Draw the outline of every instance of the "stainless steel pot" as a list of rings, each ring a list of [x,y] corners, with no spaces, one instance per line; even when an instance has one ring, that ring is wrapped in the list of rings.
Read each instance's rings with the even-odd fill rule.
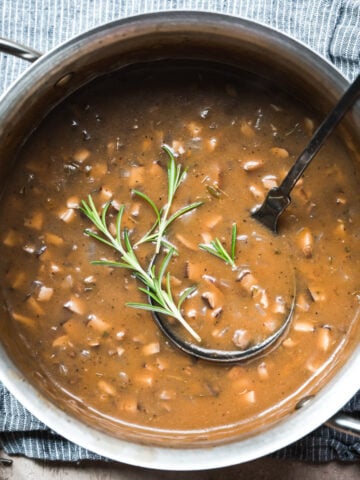
[[[278,32],[253,22],[216,14],[196,12],[165,12],[138,16],[111,23],[81,35],[42,56],[34,51],[5,40],[0,41],[0,49],[35,62],[0,99],[0,178],[5,179],[17,151],[46,114],[67,95],[97,76],[131,64],[169,58],[209,59],[235,65],[273,79],[304,101],[316,102],[316,108],[321,112],[326,112],[346,88],[348,82],[334,67],[305,46]],[[359,327],[342,354],[344,361],[329,363],[327,381],[313,397],[304,399],[293,412],[265,431],[229,444],[202,448],[173,448],[148,446],[118,439],[87,426],[64,412],[46,398],[28,381],[17,367],[13,353],[7,348],[6,333],[0,346],[0,379],[25,407],[48,426],[75,443],[112,459],[143,467],[173,470],[197,470],[226,466],[251,460],[270,453],[299,439],[323,423],[360,433],[360,421],[347,416],[334,414],[360,389],[360,364]],[[355,168],[360,172],[360,118],[360,107],[354,109],[344,122],[344,138],[354,155]]]

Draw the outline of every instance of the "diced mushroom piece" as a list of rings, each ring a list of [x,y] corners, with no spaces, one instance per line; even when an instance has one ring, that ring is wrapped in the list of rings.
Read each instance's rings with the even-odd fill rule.
[[[187,278],[192,281],[197,282],[201,280],[203,272],[203,269],[201,265],[187,261],[185,264],[185,268],[184,277]]]
[[[76,215],[75,209],[69,208],[67,208],[59,211],[58,216],[60,219],[66,223],[70,223],[71,222],[75,219]]]
[[[134,383],[138,384],[145,387],[152,387],[154,382],[154,376],[152,373],[145,371],[143,372],[137,373],[134,377]]]
[[[279,322],[277,319],[273,318],[269,318],[265,320],[264,320],[263,324],[265,329],[272,333],[273,332],[279,328]]]
[[[64,279],[61,283],[61,287],[65,289],[69,289],[69,288],[73,287],[74,283],[74,280],[72,275],[70,274],[68,275],[66,275]]]
[[[29,317],[18,313],[12,312],[11,315],[13,319],[22,324],[29,327],[35,327],[35,321],[31,318]]]
[[[120,380],[123,384],[128,384],[130,380],[129,377],[129,376],[126,372],[122,371],[120,371],[118,375],[118,376]]]
[[[220,318],[220,315],[221,317],[223,311],[223,307],[217,307],[216,309],[215,307],[211,313],[211,317],[214,318]]]
[[[116,334],[115,336],[118,341],[122,341],[125,337],[126,333],[125,330],[119,330]]]
[[[85,284],[94,284],[96,283],[96,279],[95,275],[91,275],[86,277],[85,276],[84,280],[83,280]]]
[[[245,171],[249,171],[250,172],[255,171],[259,169],[263,166],[263,160],[261,159],[253,159],[245,162],[242,166]]]
[[[116,391],[115,387],[108,382],[103,380],[99,380],[101,381],[98,381],[98,388],[104,393],[110,396],[114,396],[116,395]]]
[[[211,335],[215,338],[220,338],[222,337],[228,332],[229,328],[227,327],[223,327],[219,328],[214,328],[211,333]]]
[[[254,138],[256,134],[254,129],[250,126],[248,122],[244,121],[242,121],[240,125],[240,130],[243,135],[248,138]]]
[[[206,227],[210,229],[210,230],[214,228],[223,220],[223,216],[219,214],[217,215],[213,215],[210,217],[206,219],[205,223]]]
[[[216,138],[215,137],[211,137],[206,143],[207,150],[210,152],[212,152],[214,151],[216,147],[218,142]]]
[[[290,337],[289,337],[283,341],[282,344],[284,346],[288,348],[290,348],[294,347],[297,343]]]
[[[275,299],[275,301],[272,308],[272,313],[275,313],[284,314],[286,310],[286,306],[283,297],[279,296],[278,295]]]
[[[237,365],[232,367],[231,367],[227,374],[227,377],[231,380],[237,380],[237,379],[246,377],[246,371],[244,367]]]
[[[346,228],[343,220],[339,219],[337,219],[337,224],[334,230],[334,232],[338,238],[343,239],[346,237]]]
[[[160,352],[160,346],[159,342],[152,342],[142,347],[142,351],[145,356],[148,356],[156,354]]]
[[[100,333],[104,333],[106,331],[110,329],[110,327],[109,323],[103,320],[96,315],[91,313],[88,317],[89,323],[88,321],[87,326],[95,330]]]
[[[125,351],[126,350],[122,347],[117,347],[116,349],[116,353],[119,357],[122,356]]]
[[[72,346],[71,341],[70,343],[68,335],[62,335],[58,337],[53,341],[52,346],[55,347],[63,349],[67,348],[68,346]]]
[[[297,236],[297,238],[298,244],[303,253],[306,259],[307,258],[311,258],[313,254],[314,242],[314,238],[311,231],[307,228],[302,228],[304,229],[301,229]]]
[[[119,211],[121,207],[121,205],[119,201],[113,198],[111,201],[111,206],[117,211]]]
[[[315,328],[313,324],[309,321],[303,320],[295,320],[293,324],[293,328],[295,331],[306,332],[314,332]]]
[[[16,231],[12,229],[6,233],[6,234],[3,240],[3,244],[9,247],[13,247],[19,245],[21,245],[23,242],[22,236]]]
[[[209,307],[212,309],[216,308],[215,307],[215,296],[213,292],[211,292],[207,291],[209,292],[204,292],[201,296],[202,299],[204,300],[208,307]]]
[[[283,108],[278,105],[274,104],[270,104],[270,106],[275,112],[279,112],[283,111]]]
[[[265,289],[261,288],[256,288],[258,289],[254,289],[253,293],[253,297],[255,301],[256,301],[265,309],[267,309],[269,305],[269,302],[267,294]]]
[[[308,117],[305,117],[304,122],[304,128],[306,132],[309,136],[313,134],[314,130],[314,121]]]
[[[310,305],[304,293],[299,293],[296,298],[296,307],[301,311],[305,312],[309,311],[310,307]]]
[[[248,331],[243,329],[236,329],[234,333],[232,339],[233,342],[235,346],[241,349],[245,349],[249,346],[251,339]]]
[[[128,414],[133,414],[137,413],[138,409],[138,403],[136,398],[132,396],[126,396],[122,395],[118,405],[119,410],[127,413]]]
[[[142,151],[145,152],[149,151],[151,147],[152,143],[152,142],[149,138],[145,138],[142,143]]]
[[[170,275],[170,281],[172,286],[177,286],[178,288],[178,286],[182,285],[182,281],[177,277],[173,276],[175,275]]]
[[[100,192],[99,191],[99,196],[102,202],[108,202],[112,199],[113,195],[113,191],[108,187],[104,186],[102,186]]]
[[[163,177],[165,180],[166,173],[165,169],[157,162],[153,162],[148,170],[149,174],[151,178],[156,178],[159,183]]]
[[[214,283],[210,282],[207,282],[208,284],[207,290],[201,294],[201,297],[206,304],[212,309],[214,309],[222,306],[224,298],[223,292],[218,288],[216,287]]]
[[[46,232],[45,235],[45,239],[46,243],[57,247],[63,245],[64,241],[65,240],[61,237],[55,234],[48,232]]]
[[[88,149],[84,148],[79,148],[81,149],[76,150],[73,155],[73,160],[81,164],[82,163],[88,159],[90,155],[90,151]]]
[[[294,192],[296,189],[300,189],[304,184],[304,177],[300,177],[297,181],[296,185],[294,187]],[[286,173],[286,172],[283,171],[282,173],[282,177],[285,177]]]
[[[74,313],[79,314],[84,314],[84,313],[86,309],[84,304],[83,301],[78,298],[74,296],[72,296],[64,305],[64,307]]]
[[[306,368],[312,373],[316,373],[321,367],[323,363],[323,361],[319,358],[314,357],[309,359],[308,360],[306,363]]]
[[[206,189],[211,196],[215,198],[220,198],[222,194],[222,192],[219,188],[218,185],[214,184],[215,185],[206,185]]]
[[[249,191],[250,191],[254,198],[257,202],[263,202],[263,201],[265,197],[264,191],[255,185],[250,185],[249,187]]]
[[[36,315],[44,315],[44,313],[45,313],[43,309],[39,304],[34,298],[34,297],[31,296],[27,298],[26,303],[32,310]]]
[[[111,234],[115,237],[117,233],[117,231],[116,226],[114,222],[112,222],[108,224],[108,228]]]
[[[186,125],[188,130],[193,137],[198,137],[201,131],[201,126],[195,122],[190,122]]]
[[[171,400],[175,399],[177,395],[175,390],[171,389],[165,389],[160,392],[159,397],[160,400]]]
[[[140,213],[141,205],[141,203],[139,202],[134,202],[131,207],[130,211],[130,215],[133,217],[138,217]]]
[[[238,394],[240,395],[245,393],[250,390],[252,384],[249,378],[246,373],[245,371],[244,373],[238,376],[239,377],[233,376],[230,377],[231,381],[231,386],[234,391]]]
[[[38,211],[39,212],[34,212],[31,216],[24,219],[24,226],[37,230],[41,230],[44,220],[44,216],[42,212]]]
[[[145,333],[139,333],[138,335],[134,335],[132,338],[133,342],[138,343],[144,345],[146,344],[147,340],[147,335],[146,337]]]
[[[311,193],[302,186],[298,186],[300,187],[294,189],[293,192],[292,196],[299,202],[303,205],[305,205],[309,203],[311,197]]]
[[[317,332],[317,345],[320,350],[324,352],[326,352],[329,348],[331,344],[331,333],[330,329],[326,328],[322,327],[324,328],[320,328]]]
[[[80,204],[80,200],[79,197],[75,196],[72,196],[68,198],[66,202],[66,206],[69,208],[75,209],[79,208]]]
[[[158,357],[157,357],[155,361],[155,365],[158,370],[162,371],[166,370],[169,366],[169,361],[164,358],[160,356]]]
[[[144,183],[145,177],[146,171],[145,173],[145,168],[140,166],[134,166],[130,169],[129,173],[128,182],[129,187],[132,188],[138,187]]]
[[[339,205],[345,205],[347,204],[347,200],[345,196],[343,195],[338,195],[336,198],[336,204]]]
[[[239,282],[241,287],[247,291],[247,292],[252,294],[254,290],[255,287],[257,287],[257,280],[253,274],[248,270],[242,270],[237,278],[238,283]]]
[[[256,401],[256,397],[255,392],[254,390],[250,390],[242,394],[241,395],[241,399],[250,404],[254,404]]]
[[[274,175],[267,175],[262,178],[262,183],[264,187],[265,188],[269,190],[278,186],[278,180],[276,176]]]
[[[91,167],[91,173],[94,178],[101,178],[105,176],[106,175],[108,171],[108,165],[106,164],[108,163],[96,161]]]
[[[202,243],[209,244],[211,243],[213,236],[208,232],[202,232],[201,235],[201,237],[203,241]]]
[[[179,233],[178,232],[175,236],[176,238],[182,245],[191,250],[196,251],[198,250],[197,244],[194,243],[190,240],[181,234]]]
[[[278,147],[272,147],[271,149],[270,147],[270,152],[276,157],[281,159],[285,159],[289,158],[289,153],[286,149]]]
[[[37,296],[37,300],[40,302],[46,302],[50,300],[54,292],[54,289],[50,287],[47,287],[43,285],[42,284],[38,290]]]
[[[261,380],[265,380],[269,378],[269,374],[266,362],[262,362],[258,365],[257,369],[258,375]]]
[[[174,140],[172,143],[172,150],[176,153],[181,155],[185,153],[185,149],[182,142],[178,141],[179,140]]]
[[[308,285],[308,290],[310,294],[312,299],[316,302],[322,302],[326,301],[327,297],[327,296],[324,290],[320,287],[316,285]]]
[[[23,250],[28,253],[30,254],[34,254],[36,250],[36,248],[34,244],[31,244],[27,243],[23,245]]]
[[[190,319],[194,319],[197,317],[198,313],[196,309],[194,308],[189,307],[188,304],[185,304],[184,308],[183,306],[184,311],[184,315],[185,317]]]

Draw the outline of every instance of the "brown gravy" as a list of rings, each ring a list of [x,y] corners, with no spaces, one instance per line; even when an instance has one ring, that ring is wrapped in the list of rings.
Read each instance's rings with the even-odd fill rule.
[[[281,220],[279,238],[274,237],[248,216],[251,209],[262,202],[267,190],[279,183],[308,139],[316,122],[311,111],[277,90],[232,73],[220,73],[214,69],[181,69],[160,67],[156,70],[133,70],[98,80],[82,89],[54,110],[27,142],[2,197],[0,231],[3,253],[0,262],[2,295],[11,319],[7,327],[22,342],[24,364],[31,364],[33,381],[47,381],[62,406],[71,411],[81,410],[85,418],[94,417],[99,429],[109,422],[115,435],[122,436],[122,425],[154,432],[154,437],[168,436],[173,445],[187,439],[230,438],[265,424],[291,410],[299,397],[308,393],[336,360],[347,339],[359,305],[359,188],[345,147],[335,138],[330,139],[293,193],[293,202]],[[161,146],[167,144],[188,174],[176,193],[174,209],[201,199],[203,205],[174,222],[166,237],[180,252],[169,264],[175,295],[194,283],[198,290],[182,304],[184,316],[209,346],[244,348],[275,329],[281,320],[286,302],[291,298],[294,267],[297,285],[296,308],[291,327],[278,347],[264,356],[240,365],[226,366],[197,361],[177,351],[159,332],[148,312],[124,306],[129,301],[145,302],[130,271],[93,265],[89,262],[103,258],[119,259],[116,252],[83,234],[92,225],[79,211],[79,203],[91,193],[98,208],[113,200],[108,220],[114,224],[119,204],[125,204],[124,224],[135,241],[150,228],[155,219],[149,205],[131,192],[135,188],[148,194],[159,207],[165,204],[167,191],[166,167],[168,159]],[[230,248],[231,226],[237,224],[235,268],[198,247],[218,237],[226,249]],[[135,250],[141,259],[147,263],[153,247],[146,243]],[[322,185],[316,173],[321,171]]]

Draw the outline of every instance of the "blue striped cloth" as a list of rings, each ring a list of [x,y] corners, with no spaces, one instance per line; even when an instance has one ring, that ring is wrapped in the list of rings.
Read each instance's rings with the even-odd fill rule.
[[[42,52],[46,52],[68,38],[108,21],[146,12],[169,10],[202,10],[220,12],[251,19],[271,26],[307,44],[338,67],[350,81],[360,72],[360,0],[0,0],[0,36],[20,42]],[[20,454],[39,459],[72,461],[102,458],[97,455],[69,442],[50,430],[23,408],[0,383],[0,446],[7,454]],[[274,455],[279,458],[294,458],[307,461],[327,461],[336,459],[344,461],[360,460],[360,441],[352,436],[338,433],[326,427],[320,427],[310,435]],[[27,64],[23,61],[0,53],[0,95],[26,68]],[[360,417],[360,391],[343,409]]]

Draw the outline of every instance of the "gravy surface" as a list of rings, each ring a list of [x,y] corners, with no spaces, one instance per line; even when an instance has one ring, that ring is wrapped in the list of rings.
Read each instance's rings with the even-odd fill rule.
[[[310,137],[317,121],[311,111],[266,83],[211,68],[162,68],[131,70],[92,82],[55,109],[26,143],[2,197],[0,216],[0,237],[3,247],[0,266],[2,296],[10,320],[0,319],[22,344],[24,369],[31,367],[32,382],[47,384],[64,409],[81,412],[81,416],[121,436],[122,425],[154,432],[154,438],[162,432],[175,444],[183,439],[227,439],[263,426],[293,409],[297,400],[312,390],[338,359],[359,308],[359,188],[350,159],[343,145],[334,137],[330,139],[294,190],[292,203],[281,219],[277,238],[250,217],[250,211],[262,202],[269,188],[278,185]],[[201,200],[204,204],[173,222],[166,237],[178,250],[169,265],[175,295],[180,295],[184,288],[196,285],[197,291],[183,303],[182,313],[208,346],[224,348],[244,348],[274,331],[280,325],[293,293],[294,272],[296,280],[296,306],[291,326],[279,345],[265,355],[242,364],[227,366],[197,361],[176,350],[159,332],[148,312],[128,307],[125,303],[146,301],[130,271],[90,264],[96,259],[120,259],[112,249],[83,234],[92,225],[79,210],[80,201],[91,194],[99,209],[112,200],[108,223],[113,231],[119,205],[125,205],[124,224],[134,242],[152,226],[155,217],[149,205],[133,193],[134,188],[145,192],[160,207],[166,203],[168,157],[161,147],[165,144],[173,150],[177,162],[188,172],[176,195],[173,209]],[[229,251],[232,224],[237,224],[235,268],[198,247],[218,238]],[[137,246],[138,256],[146,265],[153,251],[151,243]]]

